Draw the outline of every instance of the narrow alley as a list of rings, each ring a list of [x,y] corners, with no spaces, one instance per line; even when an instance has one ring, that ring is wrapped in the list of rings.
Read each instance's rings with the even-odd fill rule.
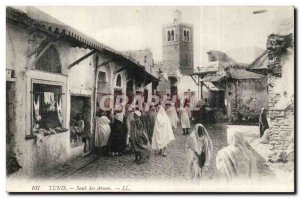
[[[90,178],[105,179],[115,178],[124,179],[141,179],[145,178],[150,179],[164,179],[168,180],[173,179],[184,179],[184,162],[185,158],[184,151],[185,142],[188,136],[182,135],[181,127],[176,130],[174,130],[175,140],[169,145],[166,157],[154,154],[154,151],[152,151],[149,161],[140,165],[134,164],[134,155],[125,154],[127,155],[111,157],[101,157],[81,167],[76,171],[71,168],[64,169],[58,174],[62,175],[55,178],[55,174],[50,177],[60,180],[75,179],[92,179]],[[227,145],[226,135],[227,123],[218,123],[220,124],[208,125],[207,129],[210,135],[214,145],[212,162],[210,167],[206,168],[204,172],[204,180],[217,179],[216,165],[215,161],[217,153],[219,150]],[[266,164],[264,159],[252,149],[256,159],[260,177],[264,177],[275,176]],[[80,160],[73,163],[81,164],[84,159]],[[77,166],[79,165],[71,164],[71,166]]]

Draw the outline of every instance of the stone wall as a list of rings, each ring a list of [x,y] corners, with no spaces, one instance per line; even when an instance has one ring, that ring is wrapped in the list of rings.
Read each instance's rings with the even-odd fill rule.
[[[294,145],[294,126],[295,122],[294,117],[294,60],[293,34],[283,36],[275,35],[270,35],[267,42],[268,50],[268,66],[270,70],[268,77],[269,104],[270,130],[270,149],[271,151],[268,156],[269,161],[276,162],[280,161],[293,160],[293,148],[289,148]]]
[[[235,80],[227,82],[227,95],[228,117],[230,122],[235,123],[250,123],[257,124],[258,122],[259,114],[262,107],[267,107],[268,105],[267,81],[267,78],[261,78],[259,79],[255,79]]]

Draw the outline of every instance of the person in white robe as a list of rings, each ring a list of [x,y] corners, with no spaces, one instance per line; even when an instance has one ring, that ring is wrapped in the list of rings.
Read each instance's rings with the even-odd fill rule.
[[[179,119],[177,113],[176,109],[173,103],[167,110],[166,112],[169,118],[173,129],[176,129],[178,124]]]
[[[125,117],[126,117],[126,123],[128,131],[126,145],[127,148],[126,149],[129,153],[133,152],[133,149],[130,141],[131,127],[131,121],[134,120],[134,113],[135,109],[133,105],[130,105],[127,110]]]
[[[185,175],[186,179],[193,180],[197,180],[202,179],[202,174],[204,167],[209,167],[211,161],[213,150],[213,145],[208,133],[205,127],[201,124],[196,124],[193,130],[189,136],[186,141],[185,147],[186,151],[185,166]]]
[[[102,117],[96,117],[95,135],[95,147],[100,148],[100,147],[107,146],[109,137],[111,132],[110,124],[110,120],[104,115],[100,116]]]
[[[219,151],[216,158],[216,166],[218,171],[221,178],[225,178],[229,181],[239,181],[240,179],[244,180],[248,180],[256,177],[257,173],[256,161],[252,151],[249,150],[242,134],[239,132],[232,130],[227,132],[227,138],[228,146],[227,146]]]
[[[165,151],[168,144],[175,139],[172,128],[171,123],[168,117],[164,108],[160,105],[159,104],[159,109],[155,122],[153,134],[152,139],[152,149],[156,150],[154,151],[159,151],[163,156],[167,156],[166,155]]]
[[[191,126],[190,124],[191,112],[190,114],[189,104],[185,104],[184,109],[181,110],[180,117],[181,124],[183,131],[183,135],[187,135],[189,134],[189,130]]]

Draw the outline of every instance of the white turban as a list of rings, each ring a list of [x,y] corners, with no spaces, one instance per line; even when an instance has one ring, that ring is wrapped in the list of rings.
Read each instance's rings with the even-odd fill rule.
[[[138,117],[141,117],[141,112],[137,110],[134,112]]]
[[[120,120],[118,121],[123,122],[124,116],[123,112],[119,112],[121,113],[117,113],[115,116],[115,119]]]

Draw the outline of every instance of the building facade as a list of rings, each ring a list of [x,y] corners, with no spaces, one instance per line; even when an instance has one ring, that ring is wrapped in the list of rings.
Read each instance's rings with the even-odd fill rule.
[[[71,102],[73,96],[80,96],[85,97],[89,107],[91,107],[93,102],[92,95],[94,81],[89,76],[94,74],[94,63],[91,56],[78,64],[73,70],[69,68],[70,64],[91,51],[82,47],[73,47],[71,42],[67,42],[62,39],[57,39],[59,34],[53,33],[42,26],[33,26],[34,18],[43,15],[37,10],[29,7],[19,10],[9,7],[7,10],[7,67],[7,111],[9,112],[7,133],[10,138],[7,142],[10,148],[9,155],[14,156],[21,168],[21,172],[26,175],[42,174],[41,170],[46,170],[62,164],[83,154],[83,144],[71,148],[70,132],[71,112],[72,106]],[[86,122],[85,130],[88,135],[92,134],[93,123],[92,120],[93,109],[89,108],[84,114],[84,118]],[[78,81],[78,76],[82,76],[83,74],[87,75]]]
[[[227,113],[229,122],[234,123],[238,123],[257,124],[259,119],[259,115],[262,108],[266,108],[268,105],[267,79],[266,76],[247,71],[244,69],[235,69],[230,67],[225,71],[227,72],[226,81],[226,91],[227,109]]]
[[[246,64],[238,63],[226,54],[219,51],[208,51],[208,57],[210,62],[208,67],[202,68],[200,72],[194,74],[200,78],[201,94],[202,98],[207,99],[209,106],[216,110],[216,117],[224,118],[223,114],[226,114],[227,118],[230,123],[235,123],[239,124],[244,123],[248,123],[257,124],[261,107],[268,107],[268,92],[267,77],[264,75],[251,72],[246,69],[250,66]]]
[[[6,143],[7,149],[7,173],[22,176],[30,176],[46,174],[48,170],[62,165],[71,160],[76,160],[77,157],[88,154],[93,151],[94,131],[94,124],[99,98],[104,95],[110,95],[113,101],[115,95],[127,95],[131,91],[143,95],[151,95],[158,79],[146,71],[144,67],[131,60],[122,54],[100,43],[33,7],[25,7],[17,8],[7,7],[6,43],[7,49],[6,79],[7,139]],[[78,133],[78,120],[84,123],[83,129]],[[114,112],[114,103],[110,104],[110,112]],[[144,87],[153,82],[153,86]]]

